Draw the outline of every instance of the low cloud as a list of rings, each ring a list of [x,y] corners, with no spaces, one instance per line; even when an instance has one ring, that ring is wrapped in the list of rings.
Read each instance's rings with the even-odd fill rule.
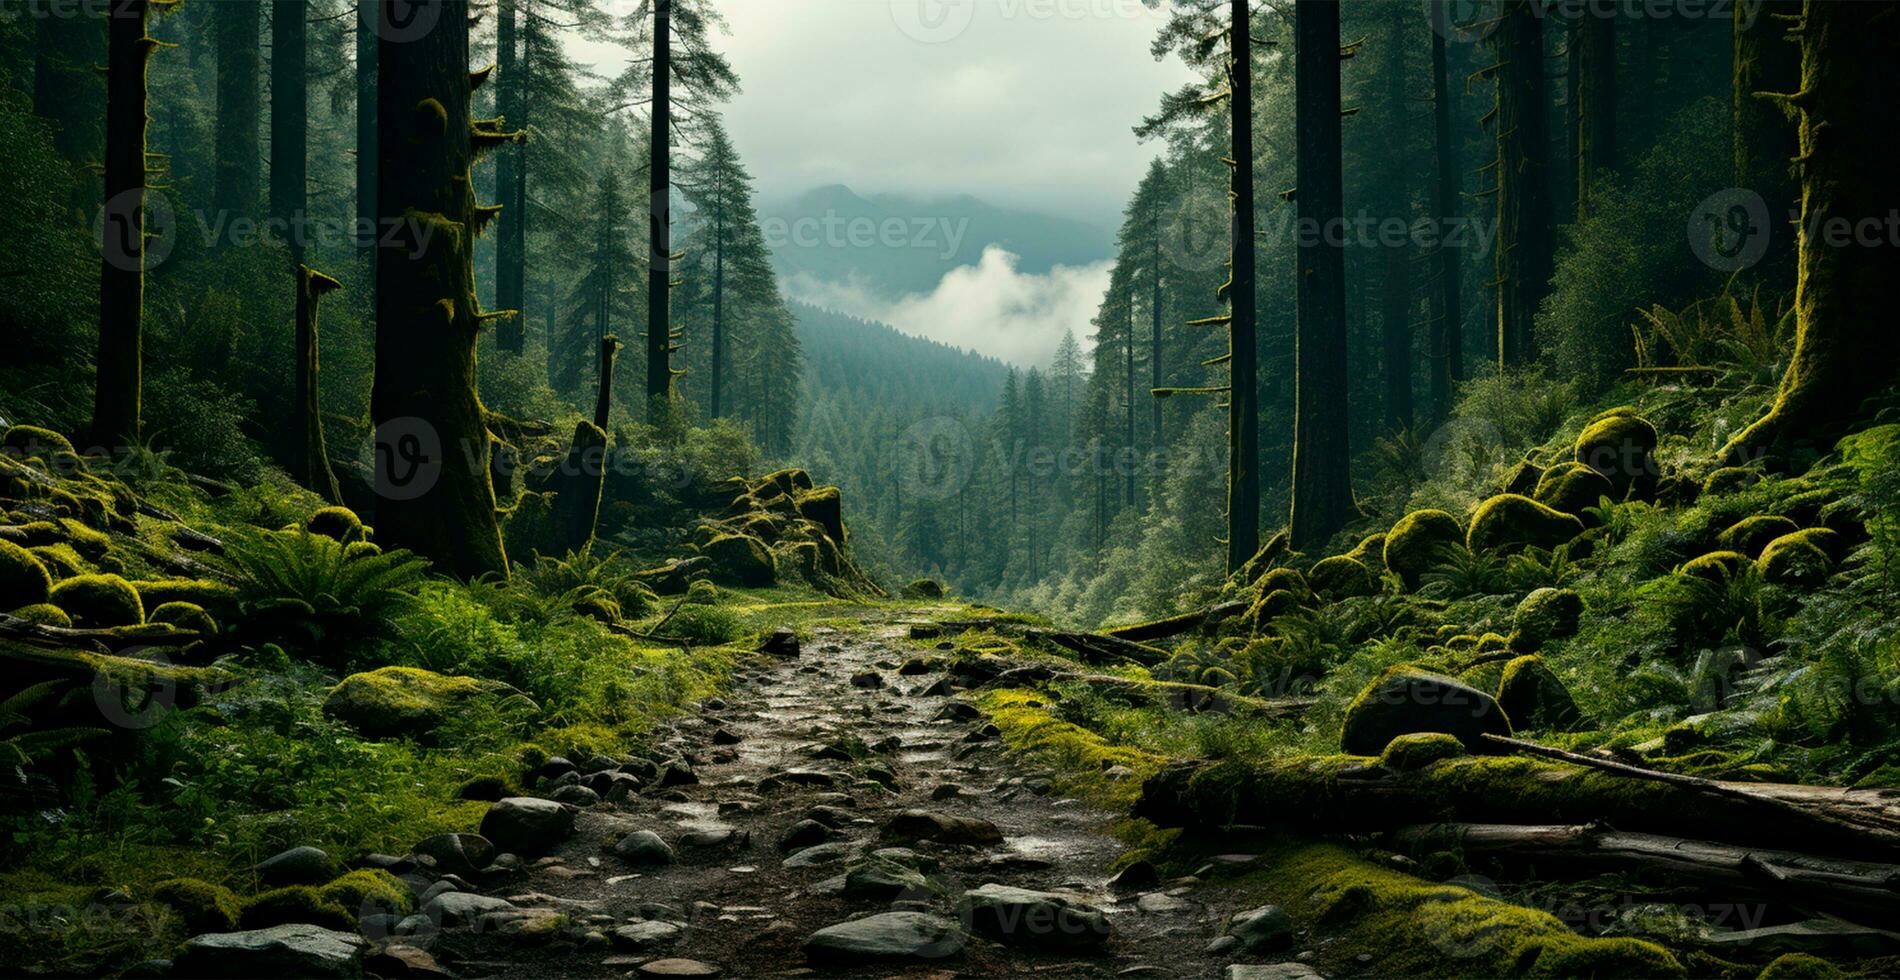
[[[1018,256],[994,244],[985,248],[978,264],[958,267],[945,274],[932,293],[908,295],[894,301],[882,299],[859,283],[822,280],[803,274],[791,276],[785,284],[789,297],[798,301],[886,323],[906,333],[992,356],[1020,367],[1047,367],[1065,331],[1073,330],[1080,342],[1093,331],[1092,320],[1109,284],[1112,263],[1106,260],[1082,266],[1056,266],[1044,275],[1018,272]]]

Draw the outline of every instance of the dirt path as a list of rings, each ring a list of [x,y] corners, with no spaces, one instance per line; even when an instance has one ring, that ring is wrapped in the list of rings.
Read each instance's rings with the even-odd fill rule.
[[[691,967],[655,960],[692,960],[730,976],[1020,976],[1219,976],[1228,960],[1203,951],[1229,910],[1202,907],[1187,886],[1155,885],[1147,897],[1111,891],[1107,868],[1123,848],[1104,832],[1114,816],[1048,793],[1048,781],[1014,770],[994,735],[960,703],[944,672],[899,673],[900,664],[916,655],[894,623],[855,634],[821,629],[799,657],[743,674],[730,697],[674,724],[660,744],[690,766],[697,783],[646,787],[633,797],[583,809],[575,836],[507,881],[484,881],[481,894],[506,898],[518,909],[551,909],[561,913],[504,911],[469,927],[417,939],[458,976],[624,976]],[[1073,951],[1026,948],[1020,940],[945,942],[896,959],[808,959],[804,944],[819,929],[882,912],[923,912],[971,927],[957,906],[963,892],[989,883],[1056,891],[1105,913],[1114,936],[1098,949]],[[886,824],[906,809],[989,822],[1001,831],[1001,842],[971,844],[890,838]],[[629,831],[655,831],[678,856],[672,864],[633,864],[612,848]],[[845,875],[870,866],[901,879],[879,890]],[[823,851],[782,850],[781,841],[795,828]],[[905,865],[928,872],[932,888],[903,887]],[[899,844],[909,852],[872,853]]]

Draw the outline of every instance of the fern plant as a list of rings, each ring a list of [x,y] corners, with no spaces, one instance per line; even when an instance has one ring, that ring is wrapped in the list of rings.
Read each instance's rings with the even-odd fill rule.
[[[344,643],[392,630],[396,615],[411,603],[426,576],[428,562],[404,550],[348,555],[345,545],[329,537],[298,530],[237,536],[229,543],[229,557],[238,570],[238,586],[252,640],[284,642],[329,654],[338,653]]]
[[[67,682],[60,680],[52,680],[28,686],[0,702],[0,756],[17,769],[34,763],[57,751],[90,739],[105,736],[107,732],[101,728],[72,726],[34,729],[30,712],[53,697]]]
[[[1440,594],[1456,597],[1499,594],[1509,590],[1510,582],[1506,561],[1492,554],[1471,551],[1461,548],[1448,548],[1443,551],[1439,564],[1432,570],[1421,576],[1426,588]]]
[[[1532,548],[1510,558],[1507,563],[1506,576],[1514,591],[1527,592],[1546,587],[1557,588],[1564,587],[1581,574],[1581,570],[1572,558],[1570,545],[1566,544],[1551,550]]]

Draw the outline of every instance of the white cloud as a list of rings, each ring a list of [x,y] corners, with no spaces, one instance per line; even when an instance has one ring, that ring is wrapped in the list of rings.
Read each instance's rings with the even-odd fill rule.
[[[1017,271],[1018,256],[991,244],[976,265],[959,267],[946,273],[933,291],[886,302],[857,283],[841,283],[798,274],[784,283],[790,298],[888,324],[907,333],[993,356],[1020,367],[1047,366],[1065,331],[1073,331],[1081,342],[1093,331],[1092,321],[1110,280],[1111,262],[1103,261],[1081,266],[1057,266],[1044,275],[1027,274]]]

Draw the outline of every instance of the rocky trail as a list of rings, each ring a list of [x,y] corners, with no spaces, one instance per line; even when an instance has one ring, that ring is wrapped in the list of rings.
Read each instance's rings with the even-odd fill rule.
[[[484,838],[432,838],[393,867],[421,892],[421,914],[367,921],[366,969],[375,974],[477,977],[654,976],[1222,976],[1235,961],[1270,962],[1290,954],[1248,956],[1246,947],[1285,949],[1291,930],[1277,910],[1225,925],[1242,907],[1192,878],[1162,883],[1144,863],[1115,879],[1108,868],[1123,848],[1106,830],[1118,817],[1051,792],[1049,779],[1015,768],[996,735],[931,658],[900,642],[901,624],[887,623],[848,633],[821,628],[799,655],[740,673],[732,692],[659,734],[664,763],[551,760],[532,797],[498,801],[483,824]],[[1227,975],[1294,978],[1311,975],[1301,963],[1288,963]]]

